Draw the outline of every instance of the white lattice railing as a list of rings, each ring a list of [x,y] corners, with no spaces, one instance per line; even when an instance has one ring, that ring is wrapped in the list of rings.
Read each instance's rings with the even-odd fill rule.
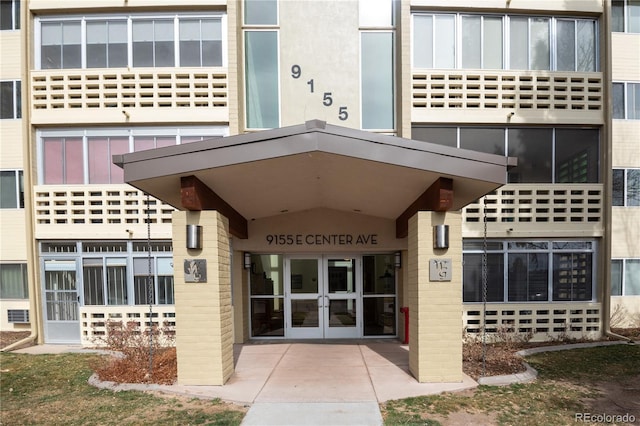
[[[508,184],[486,196],[487,232],[493,237],[502,236],[530,236],[534,234],[541,237],[561,235],[566,236],[602,236],[604,231],[603,184]],[[484,197],[476,202],[468,205],[463,211],[463,237],[480,237],[483,233],[485,209]]]
[[[428,121],[429,113],[444,109],[470,109],[478,111],[496,110],[538,112],[546,114],[567,112],[574,115],[578,112],[590,112],[597,117],[602,117],[604,98],[602,73],[589,73],[534,71],[498,71],[413,69],[412,74],[412,94],[413,122],[421,122],[422,116]]]
[[[486,332],[490,334],[492,339],[500,340],[501,336],[515,338],[530,335],[532,341],[542,341],[561,338],[596,338],[600,337],[602,326],[601,311],[601,304],[594,302],[574,302],[570,303],[487,303],[485,324],[483,324],[482,304],[463,304],[463,325],[466,333],[472,336],[480,336],[482,328],[486,324]]]
[[[81,328],[81,337],[83,346],[100,346],[104,341],[106,335],[108,322],[113,322],[115,323],[122,322],[123,324],[132,323],[136,325],[140,331],[144,332],[151,323],[161,331],[162,335],[167,334],[165,343],[171,342],[175,335],[175,307],[172,305],[162,305],[154,306],[152,320],[149,321],[150,316],[148,304],[138,306],[84,306],[80,308]]]
[[[61,114],[73,112],[73,122],[83,122],[88,120],[104,122],[132,121],[155,119],[166,122],[163,112],[171,112],[173,121],[206,117],[211,121],[228,121],[229,101],[228,72],[226,68],[161,68],[49,70],[41,70],[31,71],[31,80],[30,105],[33,123],[49,123],[59,119]],[[95,116],[99,110],[102,114]]]
[[[149,214],[154,237],[171,237],[170,223],[174,208],[151,197],[148,213],[146,196],[143,192],[125,184],[114,185],[40,185],[34,187],[34,209],[36,233],[36,238],[58,238],[66,233],[72,232],[75,238],[116,237],[132,237],[135,230],[137,238],[146,235],[147,214]],[[158,224],[167,224],[158,230]],[[118,235],[115,230],[124,234]]]

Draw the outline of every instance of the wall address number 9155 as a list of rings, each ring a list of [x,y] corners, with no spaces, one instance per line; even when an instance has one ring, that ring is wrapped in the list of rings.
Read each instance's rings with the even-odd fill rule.
[[[322,101],[323,105],[328,107],[333,105],[333,97],[332,92],[324,92]],[[300,66],[294,63],[291,68],[291,76],[295,79],[299,79],[302,75],[302,70]],[[338,110],[338,118],[342,121],[346,121],[349,116],[347,106],[340,106]],[[311,79],[306,82],[309,87],[310,93],[314,93],[314,79]]]

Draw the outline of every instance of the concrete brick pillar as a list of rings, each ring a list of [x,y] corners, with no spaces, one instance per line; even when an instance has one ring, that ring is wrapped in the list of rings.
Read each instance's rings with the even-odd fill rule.
[[[419,382],[462,382],[462,255],[461,216],[460,212],[418,212],[409,221],[408,244],[408,300],[410,311],[409,367],[411,372]],[[431,260],[450,261],[451,281],[430,281],[430,264]],[[449,249],[433,249],[433,226],[439,224],[449,225]]]
[[[215,211],[176,211],[172,215],[175,292],[177,362],[178,366],[178,383],[182,385],[223,385],[233,373],[233,330],[231,300],[231,254],[229,248],[228,219]],[[206,260],[206,281],[196,282],[185,282],[185,260],[191,259]],[[202,250],[186,249],[186,224],[196,224],[202,226]]]

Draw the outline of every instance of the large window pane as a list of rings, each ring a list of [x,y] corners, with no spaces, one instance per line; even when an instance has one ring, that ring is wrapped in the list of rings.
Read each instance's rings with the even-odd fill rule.
[[[525,301],[548,301],[548,253],[509,253],[508,258],[508,297],[510,302]]]
[[[557,49],[556,53],[557,61],[557,70],[564,71],[575,71],[575,56],[576,51],[575,46],[575,20],[559,20],[557,23]]]
[[[250,25],[276,25],[278,22],[278,7],[277,0],[244,0],[244,16],[245,24]]]
[[[518,157],[518,165],[508,172],[508,177],[509,183],[552,183],[552,129],[508,129],[508,156]]]
[[[269,295],[280,296],[284,295],[283,270],[282,256],[276,255],[252,255],[251,260],[250,295]]]
[[[462,68],[481,69],[481,43],[482,39],[481,34],[481,16],[463,16],[462,19]]]
[[[134,293],[134,304],[139,305],[144,305],[153,304],[155,300],[155,274],[154,259],[151,259],[151,265],[148,258],[133,258],[134,278],[134,285],[133,289]],[[151,266],[151,270],[148,267]]]
[[[531,18],[530,35],[530,50],[531,70],[550,70],[550,27],[549,29],[550,20],[546,18]]]
[[[16,171],[11,170],[9,171],[0,171],[0,208],[4,209],[9,208],[19,208],[18,187],[18,181]]]
[[[627,0],[627,20],[628,18],[627,27],[627,31],[631,33],[640,33],[640,0]]]
[[[132,24],[132,32],[133,66],[136,67],[150,67],[154,66],[153,27],[153,21],[134,21]]]
[[[627,119],[640,119],[640,83],[627,83],[626,102],[627,115]]]
[[[624,83],[612,83],[612,109],[613,107],[612,118],[615,119],[625,119],[625,87]]]
[[[363,300],[363,312],[364,334],[366,336],[388,335],[395,336],[396,332],[395,297],[365,297]]]
[[[362,32],[362,41],[361,60],[362,64],[361,73],[362,125],[362,129],[394,129],[394,87],[393,32]]]
[[[245,31],[246,102],[247,128],[279,128],[279,93],[278,70],[278,35],[276,31]]]
[[[412,139],[422,141],[453,147],[457,147],[457,128],[453,127],[412,127]]]
[[[155,62],[155,67],[172,67],[175,65],[174,42],[174,22],[167,20],[158,20],[154,22],[154,34],[155,44],[154,48]]]
[[[481,128],[460,128],[460,148],[499,155],[505,155],[505,129]]]
[[[503,69],[503,22],[501,17],[485,17],[483,20],[484,29],[483,34],[483,69]]]
[[[577,39],[576,43],[577,49],[577,62],[576,71],[585,72],[591,72],[596,71],[596,53],[597,49],[596,44],[596,26],[595,21],[589,20],[577,20]]]
[[[203,19],[201,22],[202,44],[202,66],[223,66],[222,55],[222,30],[221,21],[218,19]]]
[[[640,206],[640,169],[628,169],[626,176],[626,206]]]
[[[19,93],[16,93],[14,81],[2,81],[0,84],[0,119],[11,119],[16,118],[16,108],[15,108]]]
[[[592,260],[592,253],[557,253],[553,255],[553,301],[587,301],[592,300],[592,273],[593,269]]]
[[[629,296],[640,296],[640,259],[626,259],[625,264],[625,274],[624,291],[624,295]]]
[[[128,145],[128,138],[88,138],[89,184],[106,183],[123,183],[123,170],[112,163],[112,156],[122,154],[129,152]]]
[[[510,17],[510,23],[509,27],[510,31],[510,47],[509,51],[510,55],[510,61],[509,68],[523,70],[528,69],[528,54],[529,50],[528,35],[528,19],[523,17]]]
[[[611,261],[611,296],[621,296],[622,294],[623,265],[623,261],[619,259]]]
[[[625,202],[625,169],[614,169],[612,175],[612,206],[624,206]]]
[[[395,264],[393,255],[386,254],[384,255],[369,255],[363,256],[363,290],[365,295],[380,295],[384,294],[388,295],[395,294]]]
[[[251,333],[252,337],[267,337],[284,336],[284,302],[283,298],[251,298]]]
[[[557,129],[556,134],[555,157],[555,165],[556,183],[599,183],[599,131],[595,129]]]
[[[81,68],[81,25],[79,21],[65,21],[63,22],[43,22],[41,26],[41,48],[40,57],[42,69]]]
[[[624,32],[624,0],[611,0],[611,24],[613,32]]]
[[[413,64],[414,68],[433,68],[433,16],[429,15],[413,15]]]
[[[455,15],[435,15],[435,61],[434,68],[439,68],[448,69],[455,68]]]
[[[28,281],[26,264],[0,264],[0,299],[28,299]]]
[[[62,68],[81,68],[81,27],[80,22],[65,22],[63,25],[63,41],[62,56]]]
[[[463,302],[483,302],[483,283],[482,254],[478,253],[469,253],[463,255]],[[504,255],[501,253],[487,253],[487,302],[500,302],[504,301]]]
[[[107,285],[108,305],[126,305],[128,302],[126,264],[126,259],[114,258],[107,258],[106,261]]]
[[[104,296],[103,259],[83,259],[83,269],[84,303],[86,305],[104,305],[105,301]]]

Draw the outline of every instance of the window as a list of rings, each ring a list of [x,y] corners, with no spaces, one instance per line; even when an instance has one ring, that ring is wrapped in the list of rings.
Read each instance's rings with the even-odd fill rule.
[[[620,82],[613,83],[612,89],[613,117],[615,119],[630,119],[640,120],[640,83]]]
[[[120,137],[108,138],[110,137],[89,137],[87,140],[88,152],[89,184],[114,183],[120,183],[124,182],[123,169],[119,167],[112,162],[113,155],[125,154],[129,152],[129,142],[128,138]]]
[[[24,193],[23,170],[6,170],[4,171],[0,171],[0,208],[7,209],[24,208]]]
[[[394,129],[394,47],[394,32],[368,32],[361,32],[361,96],[362,128],[387,130]]]
[[[28,284],[27,267],[26,263],[18,263],[14,264],[4,263],[0,263],[0,299],[28,299],[29,295],[28,290]]]
[[[212,126],[208,128],[142,128],[120,129],[50,130],[38,132],[40,144],[39,155],[40,172],[38,173],[41,184],[123,184],[123,170],[114,164],[111,156],[131,152],[163,147],[228,135],[227,127]]]
[[[250,294],[251,337],[269,336],[284,336],[284,285],[283,278],[284,274],[283,259],[282,255],[264,255],[252,254],[250,276],[249,280]]]
[[[20,29],[20,0],[0,0],[0,30],[4,31],[7,30],[15,30]]]
[[[0,119],[17,119],[21,118],[21,81],[0,81]]]
[[[508,171],[508,183],[599,183],[599,129],[569,128],[499,128],[477,127],[439,127],[415,126],[412,130],[413,139],[494,154],[517,157],[518,165]]]
[[[365,336],[386,335],[396,335],[395,307],[396,303],[396,273],[394,255],[390,254],[363,255],[363,324]]]
[[[640,206],[640,169],[613,169],[613,177],[612,206],[620,206],[635,207]]]
[[[81,68],[82,64],[81,45],[81,21],[70,20],[68,21],[63,21],[43,22],[41,26],[41,36],[40,63],[41,69],[58,69]]]
[[[247,25],[277,25],[278,21],[278,4],[277,0],[244,0],[244,23]]]
[[[40,33],[36,67],[40,69],[85,68],[152,67],[191,67],[224,66],[224,52],[225,16],[220,14],[210,14],[200,16],[159,14],[152,17],[142,17],[135,15],[128,15],[103,17],[96,15],[79,18],[43,17],[35,20],[36,33]]]
[[[247,127],[256,129],[263,128],[279,128],[279,81],[278,58],[278,31],[245,31],[245,59],[246,105]]]
[[[611,4],[612,10],[611,9],[612,17],[611,19],[612,23],[612,32],[619,32],[640,33],[640,0],[612,0]]]
[[[180,62],[181,66],[194,66],[198,67],[205,66],[222,66],[222,44],[221,23],[219,19],[184,19],[180,21]]]
[[[86,52],[87,62],[87,68],[107,68],[126,67],[128,63],[127,20],[97,20],[87,22],[86,26],[87,30]]]
[[[413,13],[413,67],[420,68],[507,69],[530,70],[549,70],[591,72],[597,71],[597,21],[593,19],[579,19],[506,15],[447,14]]]
[[[149,245],[145,242],[122,242],[118,241],[106,242],[81,242],[81,253],[72,250],[52,251],[51,247],[62,247],[57,243],[41,243],[41,255],[45,260],[45,264],[69,264],[75,273],[76,260],[69,260],[71,257],[80,261],[81,267],[84,305],[146,305],[150,302],[147,284],[149,274],[147,249]],[[151,304],[174,304],[173,260],[171,256],[172,244],[167,241],[152,241],[151,263],[153,284]],[[62,263],[59,259],[66,259]]]
[[[487,245],[487,302],[537,302],[560,301],[593,301],[594,271],[594,243],[589,241],[490,241]],[[465,240],[463,244],[463,302],[482,302],[482,265],[483,241]]]
[[[612,280],[611,296],[640,296],[640,259],[612,259]]]

